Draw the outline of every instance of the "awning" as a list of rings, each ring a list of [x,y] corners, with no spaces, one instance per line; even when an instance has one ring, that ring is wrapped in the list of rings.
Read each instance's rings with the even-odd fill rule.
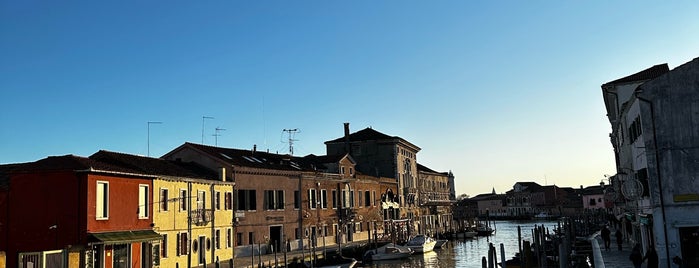
[[[134,231],[106,232],[102,233],[88,233],[88,239],[89,243],[96,244],[120,244],[136,242],[142,242],[156,240],[162,240],[162,236],[159,234],[151,230],[136,230]]]

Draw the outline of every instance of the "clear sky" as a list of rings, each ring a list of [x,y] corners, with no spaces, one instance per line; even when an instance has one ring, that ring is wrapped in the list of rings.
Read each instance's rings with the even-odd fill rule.
[[[160,156],[187,141],[201,143],[203,116],[215,117],[204,121],[204,143],[227,147],[288,152],[283,129],[297,129],[294,155],[325,154],[324,142],[343,136],[343,123],[348,121],[353,132],[369,127],[389,135],[399,136],[422,148],[417,157],[419,162],[437,171],[453,171],[456,177],[456,192],[472,195],[491,191],[506,192],[519,180],[575,187],[599,184],[605,174],[614,174],[614,161],[600,85],[663,62],[673,68],[699,56],[699,1],[255,1],[11,1],[0,1],[0,163],[28,162],[54,155],[76,154],[85,157],[101,149],[147,155],[150,136],[150,156]],[[147,121],[159,121],[163,124],[151,124],[149,136]]]

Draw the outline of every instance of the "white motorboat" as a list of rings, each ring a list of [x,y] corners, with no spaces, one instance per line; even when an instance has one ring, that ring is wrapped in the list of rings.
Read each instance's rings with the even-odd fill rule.
[[[389,243],[385,245],[376,249],[368,250],[364,255],[364,260],[378,261],[379,260],[391,260],[405,258],[409,256],[414,252],[410,247],[396,245],[392,243]]]
[[[436,240],[428,236],[422,235],[418,235],[410,239],[406,245],[408,247],[414,251],[416,253],[421,253],[433,251],[434,247],[436,243]]]

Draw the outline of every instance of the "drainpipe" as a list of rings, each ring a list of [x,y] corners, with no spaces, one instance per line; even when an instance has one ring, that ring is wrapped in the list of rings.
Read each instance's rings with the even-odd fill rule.
[[[191,203],[192,187],[191,182],[188,182],[188,191],[184,198],[186,199],[185,201],[187,205],[188,224],[188,228],[187,251],[187,267],[190,268],[192,267],[191,261],[192,253],[191,245],[193,241],[192,240],[192,216]]]
[[[654,109],[653,108],[653,104],[651,101],[640,96],[638,90],[635,95],[636,98],[641,101],[647,103],[650,109],[651,117],[651,123],[653,138],[656,169],[657,177],[657,181],[660,198],[660,205],[662,217],[663,225],[663,231],[665,242],[666,263],[666,267],[671,267],[669,251],[667,229],[666,215],[664,203],[664,198],[661,180],[661,172],[659,160],[659,150],[657,142],[656,130]]]
[[[297,235],[301,238],[300,241],[300,247],[303,253],[304,248],[303,239],[303,229],[304,231],[303,224],[303,197],[302,199],[303,193],[303,186],[302,188],[303,175],[299,173],[298,178],[299,182],[298,180],[299,201],[299,205],[298,216],[299,220],[298,227],[298,231]]]
[[[216,201],[215,188],[215,184],[211,182],[210,186],[210,190],[212,198],[211,199],[211,216],[210,220],[211,224],[211,234],[210,239],[212,240],[211,251],[211,257],[210,262],[213,263],[215,262],[216,243],[218,239],[220,244],[220,237],[214,236],[216,235],[215,230],[215,225]],[[225,180],[225,169],[222,169],[222,175],[224,182]],[[204,215],[206,214],[204,209]],[[220,202],[219,205],[220,207]]]

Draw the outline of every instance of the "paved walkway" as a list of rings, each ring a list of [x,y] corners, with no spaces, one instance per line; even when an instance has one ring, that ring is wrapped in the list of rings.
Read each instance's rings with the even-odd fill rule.
[[[604,250],[604,243],[598,232],[593,235],[591,240],[595,259],[595,268],[603,268],[607,267],[614,268],[618,267],[623,268],[628,267],[633,268],[633,265],[629,259],[629,256],[633,245],[625,241],[620,252],[618,249],[616,242],[616,238],[613,237],[616,230],[612,230],[612,242],[609,250]],[[647,267],[645,262],[642,265],[643,268]]]

